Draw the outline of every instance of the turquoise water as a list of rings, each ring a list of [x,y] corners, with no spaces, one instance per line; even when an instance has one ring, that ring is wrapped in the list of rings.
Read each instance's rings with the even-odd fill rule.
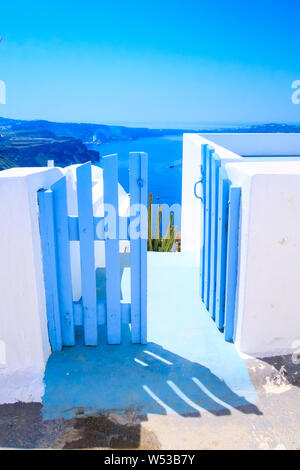
[[[148,172],[149,178],[149,192],[153,192],[153,203],[159,202],[168,204],[181,203],[181,188],[182,166],[182,136],[164,136],[166,137],[143,138],[131,141],[118,141],[100,145],[90,146],[88,148],[98,151],[103,156],[115,153],[119,154],[119,180],[126,191],[129,191],[128,158],[129,152],[142,151],[148,153],[149,159],[149,168]]]

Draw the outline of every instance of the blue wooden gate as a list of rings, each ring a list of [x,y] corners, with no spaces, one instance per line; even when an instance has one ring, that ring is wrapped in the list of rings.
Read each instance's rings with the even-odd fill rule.
[[[203,245],[201,250],[200,269],[200,289],[201,297],[206,307],[219,329],[224,330],[226,341],[233,341],[234,333],[238,264],[238,245],[239,223],[241,188],[232,185],[219,156],[215,153],[213,148],[202,144],[202,156],[203,212],[202,226],[203,230]]]
[[[94,217],[93,212],[92,187],[92,168],[90,162],[77,167],[77,188],[78,216],[69,216],[68,211],[66,177],[60,179],[47,190],[42,190],[38,192],[41,242],[42,248],[49,336],[52,350],[59,351],[64,346],[72,346],[76,344],[76,327],[83,327],[85,346],[97,346],[99,341],[98,326],[105,324],[108,344],[121,344],[122,323],[131,323],[132,342],[145,344],[147,340],[147,216],[148,170],[148,158],[146,153],[131,153],[129,159],[130,217],[119,217],[118,198],[118,160],[117,155],[106,156],[103,161],[104,205],[114,208],[115,218],[108,223],[107,213],[102,217]],[[121,282],[119,244],[120,240],[130,240],[131,296],[130,304],[121,300]],[[94,243],[97,239],[105,242],[106,301],[97,301],[96,284],[95,249]],[[79,241],[80,251],[81,285],[82,297],[78,302],[73,301],[71,268],[70,241]],[[112,237],[112,225],[115,230]]]

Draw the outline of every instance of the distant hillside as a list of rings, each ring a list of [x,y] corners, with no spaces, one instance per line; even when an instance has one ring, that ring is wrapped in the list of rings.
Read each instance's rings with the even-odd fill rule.
[[[70,137],[57,137],[48,131],[10,133],[0,136],[0,170],[18,166],[19,167],[46,166],[49,159],[55,161],[56,166],[64,166],[76,163],[83,163],[87,161],[97,162],[100,157],[98,152],[88,150],[86,146],[78,139]]]
[[[137,128],[133,128],[121,126],[114,126],[97,124],[75,123],[59,123],[39,120],[37,121],[28,121],[8,119],[0,117],[0,133],[11,131],[15,132],[26,131],[31,131],[50,132],[58,136],[65,136],[79,139],[84,143],[90,144],[93,143],[99,144],[109,142],[116,140],[134,140],[143,137],[153,137],[167,135],[179,135],[184,131],[180,130]]]
[[[300,133],[300,124],[294,124],[272,123],[268,123],[266,124],[257,124],[253,125],[236,127],[228,128],[221,128],[213,130],[214,129],[206,130],[201,130],[201,132],[216,133],[275,133]]]
[[[160,137],[166,135],[180,135],[185,132],[236,132],[240,133],[247,132],[257,133],[262,132],[274,133],[279,132],[300,132],[300,125],[295,125],[270,123],[272,124],[255,125],[240,127],[190,130],[176,129],[161,129],[133,128],[122,126],[114,126],[95,124],[59,123],[39,120],[35,121],[14,120],[0,117],[0,170],[17,166],[44,166],[49,159],[53,159],[56,165],[61,166],[89,161],[99,161],[100,154],[87,148],[85,144],[100,144],[114,141],[127,140],[134,140],[144,137]]]
[[[84,143],[104,143],[116,140],[132,140],[144,137],[156,137],[167,135],[179,135],[185,132],[244,132],[266,132],[270,133],[275,132],[300,132],[300,125],[294,124],[284,124],[272,123],[243,126],[237,126],[230,128],[221,128],[211,129],[200,128],[197,130],[175,129],[160,129],[138,128],[98,124],[78,123],[60,123],[41,120],[29,121],[9,119],[0,117],[0,133],[12,131],[15,132],[25,131],[36,132],[50,132],[57,136],[64,136],[79,139]]]

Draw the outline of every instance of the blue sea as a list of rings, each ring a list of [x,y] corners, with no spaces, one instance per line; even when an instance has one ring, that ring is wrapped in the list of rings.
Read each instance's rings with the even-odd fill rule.
[[[182,165],[182,136],[165,136],[163,137],[157,137],[145,138],[129,141],[120,141],[99,145],[92,145],[88,148],[100,152],[101,157],[111,154],[117,153],[119,157],[119,181],[127,192],[129,192],[129,181],[128,164],[129,152],[137,152],[142,151],[148,153],[149,165],[148,173],[149,181],[149,190],[153,195],[153,203],[166,203],[170,205],[174,203],[181,203],[181,187]],[[101,165],[101,158],[99,164]]]

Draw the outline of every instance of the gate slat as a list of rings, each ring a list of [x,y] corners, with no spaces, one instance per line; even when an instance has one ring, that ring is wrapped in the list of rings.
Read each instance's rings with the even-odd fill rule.
[[[218,221],[217,223],[218,205],[219,181],[219,169],[221,165],[220,159],[218,155],[214,153],[212,156],[211,171],[211,235],[210,258],[210,282],[209,305],[209,310],[211,315],[214,320],[215,318],[215,308],[216,286],[216,276],[217,254],[217,233]]]
[[[45,287],[46,299],[46,303],[49,337],[52,351],[60,351],[62,348],[62,341],[60,317],[59,307],[56,260],[55,235],[54,221],[53,198],[53,194],[51,190],[42,190],[38,192],[39,212],[41,241],[43,260],[43,266]]]
[[[207,147],[206,143],[201,146],[201,166],[202,182],[203,188],[202,195],[203,193],[202,215],[202,219],[203,229],[202,231],[203,235],[202,246],[200,250],[200,295],[202,300],[204,301],[204,271],[205,249],[205,231],[206,197],[206,165]]]
[[[224,325],[225,293],[226,281],[226,270],[227,248],[228,211],[228,202],[230,181],[228,179],[226,171],[222,167],[219,172],[219,193],[218,216],[218,249],[217,266],[216,289],[215,321],[219,329],[223,329]]]
[[[73,346],[75,342],[74,316],[73,311],[73,300],[72,287],[71,268],[70,249],[68,219],[67,192],[66,185],[66,177],[63,177],[54,184],[53,184],[51,188],[53,192],[54,206],[54,214],[56,234],[57,264],[59,300],[62,332],[62,341],[64,346]]]
[[[238,261],[238,240],[240,205],[241,187],[231,186],[229,192],[229,205],[228,228],[227,264],[226,283],[225,312],[225,341],[232,341],[234,334],[235,312],[236,293],[237,283]]]
[[[121,344],[121,317],[120,294],[120,282],[121,284],[120,269],[119,240],[119,219],[118,196],[118,155],[110,155],[103,158],[104,199],[104,204],[113,206],[116,217],[115,221],[116,234],[110,234],[108,230],[114,228],[105,226],[105,249],[106,271],[106,289],[107,311],[107,340],[109,344]]]
[[[78,209],[80,248],[81,274],[82,292],[82,299],[84,315],[83,319],[84,325],[84,333],[85,345],[94,346],[98,344],[97,318],[96,289],[95,255],[94,244],[94,229],[93,214],[92,191],[92,174],[91,163],[89,162],[77,167],[77,187]]]
[[[130,153],[130,240],[131,285],[131,324],[132,342],[146,344],[147,340],[147,234],[148,230],[147,211],[148,183],[148,157],[146,153]],[[135,204],[141,205],[141,212],[139,217],[139,221],[141,228],[139,238],[134,237],[133,230],[137,226],[136,221],[137,217]]]
[[[205,199],[206,200],[205,207],[205,236],[204,259],[204,302],[208,311],[209,309],[209,299],[210,277],[210,256],[211,234],[211,164],[213,149],[208,147],[206,158],[206,179],[205,190],[206,194]]]

